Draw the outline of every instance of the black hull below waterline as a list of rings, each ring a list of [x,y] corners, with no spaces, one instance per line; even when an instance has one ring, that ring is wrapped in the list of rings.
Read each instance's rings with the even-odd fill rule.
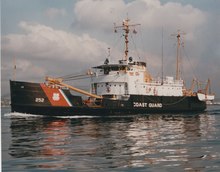
[[[60,88],[52,88],[48,87],[43,83],[35,83],[15,81],[10,81],[11,97],[11,111],[16,112],[30,114],[53,116],[77,116],[81,115],[92,116],[100,116],[104,117],[118,115],[142,114],[163,113],[172,113],[191,112],[204,111],[206,108],[206,104],[204,101],[200,101],[197,96],[181,96],[177,97],[173,96],[158,96],[136,95],[130,95],[127,100],[117,100],[106,98],[104,98],[91,106],[85,103],[80,96],[72,95],[68,89]]]

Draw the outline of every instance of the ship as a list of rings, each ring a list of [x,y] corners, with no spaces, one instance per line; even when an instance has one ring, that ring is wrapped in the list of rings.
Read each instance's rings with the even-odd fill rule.
[[[126,115],[134,115],[158,113],[179,113],[204,111],[206,108],[206,102],[214,100],[215,95],[210,92],[210,80],[208,80],[205,88],[195,90],[196,80],[193,80],[191,87],[187,89],[183,80],[180,75],[180,57],[179,53],[181,32],[179,32],[175,35],[177,39],[176,77],[164,76],[154,79],[148,70],[146,62],[129,57],[129,35],[132,28],[141,24],[130,24],[130,20],[128,18],[122,21],[122,25],[114,26],[115,32],[119,29],[123,32],[125,51],[124,49],[123,56],[115,63],[111,63],[107,57],[102,64],[91,68],[87,73],[90,78],[90,91],[86,91],[66,83],[65,78],[57,77],[56,78],[47,76],[45,78],[45,82],[41,83],[37,83],[22,81],[10,80],[11,104],[11,111],[28,114],[52,116],[99,116],[104,117]],[[133,31],[136,32],[135,28]]]

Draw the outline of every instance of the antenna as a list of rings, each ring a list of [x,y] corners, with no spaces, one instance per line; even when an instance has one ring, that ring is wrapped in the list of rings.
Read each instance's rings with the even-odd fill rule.
[[[133,27],[141,24],[129,24],[129,20],[130,21],[127,16],[127,19],[123,20],[123,22],[121,26],[116,26],[116,24],[114,24],[114,29],[117,34],[117,29],[120,28],[123,30],[124,30],[125,34],[124,33],[125,41],[125,52],[124,50],[125,55],[124,57],[125,59],[123,60],[127,61],[128,59],[128,51],[129,53],[128,47],[129,39],[128,41],[128,36],[130,29],[128,28]],[[136,30],[135,31],[136,33]]]
[[[109,46],[108,48],[108,56],[107,57],[109,60],[110,61],[111,52],[111,48]]]
[[[163,69],[164,71],[163,66],[163,62],[164,64],[163,59],[164,61],[163,56],[163,26],[162,28],[162,42],[161,49],[162,47],[161,52],[162,50],[161,54],[162,52],[161,57],[162,55],[161,60],[161,76],[162,74],[161,78],[162,82],[161,83],[163,86],[163,79],[164,75],[163,71],[164,73]]]
[[[108,47],[108,58],[109,58],[111,54],[110,47]]]
[[[177,53],[176,57],[177,55],[176,60],[176,80],[179,80],[180,78],[180,65],[181,63],[180,56],[181,58],[180,54],[180,50],[181,40],[180,39],[181,35],[185,35],[187,33],[183,32],[180,32],[180,30],[177,30],[177,34],[171,34],[171,36],[176,36],[177,38]]]
[[[16,67],[17,69],[16,64],[16,57],[14,57],[13,60],[13,80],[17,79],[16,78]]]

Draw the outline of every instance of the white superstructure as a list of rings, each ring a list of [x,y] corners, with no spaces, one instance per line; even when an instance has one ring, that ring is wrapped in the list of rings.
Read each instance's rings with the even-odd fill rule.
[[[160,96],[183,96],[183,80],[176,80],[172,77],[167,76],[163,81],[159,78],[156,80],[151,77],[147,70],[145,62],[134,61],[130,57],[129,61],[121,60],[120,59],[119,64],[106,64],[98,66],[93,68],[93,72],[91,86],[93,94],[102,95],[122,96],[123,95],[139,95]]]

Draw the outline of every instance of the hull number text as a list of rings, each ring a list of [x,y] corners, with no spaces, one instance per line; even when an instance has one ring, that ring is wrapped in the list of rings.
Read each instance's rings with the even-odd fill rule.
[[[39,103],[43,103],[44,102],[44,98],[35,98],[35,102]]]

